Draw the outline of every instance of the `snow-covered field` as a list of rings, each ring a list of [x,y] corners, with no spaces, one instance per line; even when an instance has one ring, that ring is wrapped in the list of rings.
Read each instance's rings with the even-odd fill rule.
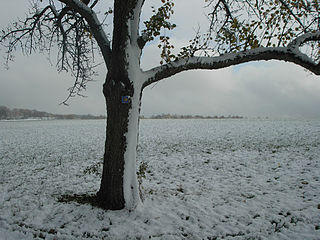
[[[102,159],[106,124],[103,120],[75,121],[62,120],[58,121],[34,121],[0,122],[0,239],[164,239],[291,239],[320,239],[320,121],[250,120],[140,120],[140,142],[138,150],[138,161],[146,166],[146,178],[143,178],[142,190],[144,194],[144,203],[135,211],[105,211],[88,205],[75,203],[62,203],[56,200],[63,194],[95,193],[99,186],[99,177],[94,174],[84,173],[84,170]]]

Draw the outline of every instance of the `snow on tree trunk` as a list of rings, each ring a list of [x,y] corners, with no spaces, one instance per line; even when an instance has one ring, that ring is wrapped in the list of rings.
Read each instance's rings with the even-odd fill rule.
[[[126,136],[127,142],[127,146],[126,151],[124,157],[124,178],[123,187],[124,191],[125,207],[128,209],[134,209],[141,202],[139,194],[138,185],[136,166],[137,150],[138,143],[139,123],[139,119],[141,103],[142,89],[142,84],[145,80],[145,77],[140,68],[140,60],[139,62],[141,51],[137,45],[132,46],[128,43],[127,47],[128,67],[128,75],[131,82],[133,86],[133,95],[131,98],[131,109],[129,110],[128,129]]]
[[[138,141],[139,122],[140,102],[140,90],[132,96],[131,102],[132,106],[129,112],[128,125],[128,130],[125,136],[127,141],[127,145],[126,150],[124,156],[124,166],[123,187],[125,203],[125,207],[128,209],[133,209],[139,204],[140,200],[138,189],[138,184],[136,170],[136,153]]]

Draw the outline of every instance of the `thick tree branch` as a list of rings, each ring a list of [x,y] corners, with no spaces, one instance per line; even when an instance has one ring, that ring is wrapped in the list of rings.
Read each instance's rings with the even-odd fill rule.
[[[86,21],[90,27],[91,32],[96,40],[100,48],[105,62],[108,68],[111,66],[111,55],[112,53],[111,48],[111,44],[109,40],[102,27],[102,25],[98,19],[97,16],[93,10],[85,4],[83,3],[79,0],[58,0],[61,2],[65,4],[77,12],[83,17],[84,17]]]
[[[288,48],[298,48],[304,44],[304,43],[312,41],[320,41],[320,31],[315,31],[317,32],[307,33],[302,35],[296,38],[290,43],[288,44]]]
[[[135,45],[138,44],[139,32],[139,27],[141,10],[145,1],[146,0],[137,0],[136,6],[134,8],[132,12],[132,15],[130,19],[130,30],[129,28],[131,40],[131,44]]]
[[[210,70],[215,69],[219,69],[235,65],[252,61],[267,60],[281,60],[294,63],[307,69],[317,75],[320,75],[320,63],[317,63],[305,54],[300,51],[298,47],[307,42],[320,40],[320,31],[317,32],[304,34],[294,40],[286,47],[259,48],[242,51],[235,53],[228,53],[220,56],[212,57],[196,57],[196,56],[183,59],[157,67],[145,72],[148,80],[142,85],[145,87],[151,84],[174,75],[183,71],[199,69],[206,69]]]

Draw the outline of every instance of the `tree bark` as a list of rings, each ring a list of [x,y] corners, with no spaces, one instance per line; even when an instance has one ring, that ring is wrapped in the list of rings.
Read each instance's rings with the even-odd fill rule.
[[[105,149],[104,158],[103,171],[100,188],[97,196],[99,204],[103,209],[117,210],[125,208],[131,209],[136,207],[140,200],[138,193],[136,170],[135,161],[136,163],[136,149],[137,145],[139,117],[141,97],[141,91],[134,92],[134,88],[120,83],[129,81],[121,79],[114,79],[109,73],[106,82],[104,85],[104,92],[107,108],[107,123]],[[128,98],[127,103],[123,97]],[[126,74],[121,76],[126,77]]]
[[[107,108],[107,123],[105,147],[103,171],[100,188],[97,196],[99,203],[103,208],[115,210],[124,208],[125,204],[123,193],[123,184],[124,162],[124,153],[126,149],[126,145],[125,132],[128,126],[128,106],[122,106],[120,101],[121,97],[119,93],[110,94],[111,92],[110,86],[104,85],[104,92]]]

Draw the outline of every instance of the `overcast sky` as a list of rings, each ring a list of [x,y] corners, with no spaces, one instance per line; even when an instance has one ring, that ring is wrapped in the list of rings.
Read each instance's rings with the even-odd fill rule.
[[[320,118],[320,77],[315,76],[296,65],[274,61],[245,64],[220,70],[208,71],[191,71],[182,73],[151,86],[144,90],[142,108],[142,114],[147,116],[164,113],[215,115],[240,115],[249,117],[306,118]],[[59,105],[67,96],[67,88],[72,85],[72,78],[67,74],[58,74],[54,66],[51,66],[45,55],[33,55],[27,57],[18,52],[16,58],[7,71],[3,66],[4,59],[0,57],[0,104],[13,108],[24,108],[35,109],[54,113],[105,114],[105,102],[102,93],[102,86],[105,76],[105,69],[102,65],[99,70],[99,75],[95,77],[96,81],[89,84],[86,92],[87,98],[78,97],[70,100],[70,107]],[[186,40],[185,37],[189,34],[200,24],[196,19],[200,19],[203,14],[198,0],[176,0],[175,19],[177,27],[172,36],[172,41],[178,43]],[[15,0],[1,0],[0,5],[0,27],[2,28],[17,17],[23,17],[27,11],[27,1]],[[149,44],[144,52],[142,64],[145,69],[156,65],[159,61],[157,47],[153,44]]]

